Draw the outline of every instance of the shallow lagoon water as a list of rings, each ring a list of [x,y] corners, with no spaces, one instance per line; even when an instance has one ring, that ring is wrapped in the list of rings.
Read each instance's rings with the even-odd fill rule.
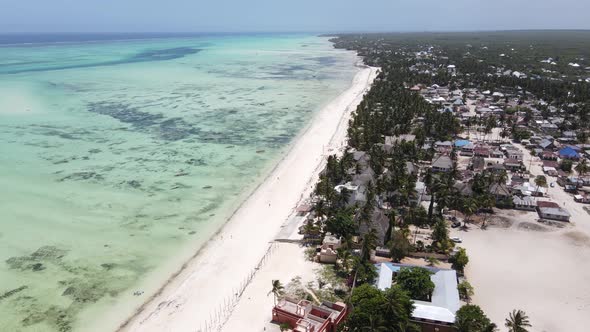
[[[212,36],[76,43],[0,47],[0,331],[111,331],[153,292],[217,230],[245,197],[266,175],[321,106],[347,88],[356,71],[354,54],[333,49],[327,39],[300,35]]]

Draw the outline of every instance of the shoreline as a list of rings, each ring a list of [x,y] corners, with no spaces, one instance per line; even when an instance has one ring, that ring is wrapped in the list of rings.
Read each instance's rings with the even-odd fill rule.
[[[119,326],[118,331],[174,331],[197,330],[220,313],[219,308],[228,306],[231,299],[237,301],[268,251],[275,237],[287,221],[302,198],[309,194],[322,168],[326,147],[332,153],[345,143],[348,120],[376,76],[377,68],[356,65],[359,69],[352,81],[350,87],[321,109],[267,176],[236,209],[225,224],[151,297],[127,320]]]

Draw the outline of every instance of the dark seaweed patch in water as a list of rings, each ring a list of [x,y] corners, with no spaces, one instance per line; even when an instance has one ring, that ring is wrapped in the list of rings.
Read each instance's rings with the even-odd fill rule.
[[[311,70],[302,65],[291,65],[279,68],[279,70],[271,72],[270,74],[273,75],[291,77],[295,76],[295,72],[300,71],[306,71]]]
[[[155,125],[164,118],[161,114],[154,114],[140,111],[136,108],[124,104],[111,102],[97,102],[88,104],[88,110],[91,112],[109,116],[122,122],[125,123],[131,124],[140,128],[143,128]]]
[[[34,128],[34,133],[47,136],[51,136],[58,137],[63,139],[72,140],[83,140],[87,139],[91,134],[91,132],[80,128],[62,127],[49,126],[32,124],[30,127]]]
[[[111,61],[97,62],[92,62],[64,65],[55,65],[51,64],[47,65],[43,65],[36,67],[21,67],[19,64],[10,66],[6,68],[0,68],[0,74],[13,74],[31,72],[38,72],[58,70],[96,67],[135,63],[143,62],[162,61],[177,59],[193,54],[199,53],[202,49],[187,47],[179,47],[175,48],[151,50],[144,51],[123,59]]]
[[[6,260],[6,262],[11,269],[26,270],[38,271],[44,269],[43,264],[48,262],[52,263],[56,263],[60,261],[65,255],[68,251],[52,246],[43,246],[30,255],[22,256],[12,257]]]
[[[86,280],[79,278],[75,278],[68,281],[66,285],[70,285],[63,291],[62,296],[66,296],[71,298],[74,302],[83,303],[95,303],[107,294],[111,294],[111,292],[114,296],[117,292],[112,292],[110,291],[107,283],[96,280]]]
[[[269,126],[267,118],[277,117],[280,111],[276,110],[263,114],[261,120],[253,119],[249,120],[240,116],[240,111],[234,108],[224,109],[218,109],[198,116],[198,123],[204,127],[208,127],[212,123],[217,128],[221,125],[225,126],[220,130],[204,130],[178,117],[172,118],[166,118],[161,114],[153,114],[125,104],[113,102],[99,102],[88,104],[88,110],[94,113],[109,116],[117,120],[130,125],[129,129],[151,135],[164,141],[170,141],[187,140],[237,146],[265,144],[272,147],[289,142],[295,134],[287,134],[270,137],[259,137],[258,133]],[[191,160],[186,163],[200,165],[207,161]],[[256,108],[263,107],[264,103],[258,103],[252,106]],[[252,99],[253,103],[257,101]]]
[[[142,132],[156,134],[157,137],[167,141],[177,141],[199,133],[199,130],[184,121],[180,118],[175,118],[167,119],[161,114],[153,114],[148,112],[140,111],[138,108],[120,103],[108,102],[97,102],[88,104],[88,110],[91,112],[109,116],[119,121],[132,125],[135,130]]]
[[[137,189],[141,187],[141,182],[137,180],[130,180],[122,182],[122,184],[125,184],[132,188]]]
[[[181,58],[187,55],[195,54],[201,51],[201,49],[196,49],[188,47],[179,47],[175,48],[164,49],[154,50],[150,50],[139,53],[127,59],[125,63],[140,62],[159,61],[170,60],[174,59]]]
[[[51,246],[43,246],[30,255],[12,258],[7,261],[12,268],[18,268],[27,265],[31,262],[42,262],[51,264],[56,273],[68,275],[57,283],[58,289],[54,296],[68,297],[72,301],[63,307],[51,304],[45,304],[33,296],[21,295],[12,297],[15,293],[23,291],[26,287],[7,292],[5,297],[6,301],[12,301],[8,304],[18,309],[23,316],[21,324],[25,327],[43,323],[49,326],[49,330],[64,332],[72,331],[74,322],[80,311],[90,303],[94,303],[107,296],[113,297],[126,290],[134,284],[138,277],[147,273],[147,268],[142,263],[135,260],[119,263],[106,263],[99,266],[95,265],[84,265],[79,262],[71,263],[63,259],[67,251]]]
[[[58,180],[58,181],[63,182],[61,181],[71,180],[75,181],[88,180],[101,181],[105,179],[102,175],[95,172],[89,171],[84,171],[82,172],[77,172],[64,177]]]
[[[159,137],[165,140],[170,141],[175,141],[180,140],[199,133],[199,129],[196,129],[186,122],[179,118],[173,118],[164,121],[160,123],[159,128]]]
[[[336,57],[325,56],[323,57],[319,57],[309,58],[309,60],[313,60],[318,62],[321,65],[333,65],[337,63],[338,61]]]
[[[197,214],[206,214],[212,211],[213,211],[219,207],[221,202],[219,201],[213,200],[208,203],[203,207],[197,211]]]
[[[200,158],[192,158],[186,161],[184,162],[192,166],[203,166],[207,165],[207,164],[204,159]]]
[[[10,290],[1,294],[0,295],[0,301],[5,299],[18,293],[28,288],[29,287],[25,285],[14,289]]]
[[[59,332],[67,332],[72,331],[72,322],[73,320],[72,313],[65,309],[60,308],[57,306],[51,306],[43,312],[35,311],[31,312],[26,318],[22,320],[22,325],[25,327],[34,325],[45,321],[49,323]]]
[[[283,145],[289,143],[295,135],[291,134],[283,134],[275,136],[269,137],[265,140],[265,143],[269,143],[273,145]]]

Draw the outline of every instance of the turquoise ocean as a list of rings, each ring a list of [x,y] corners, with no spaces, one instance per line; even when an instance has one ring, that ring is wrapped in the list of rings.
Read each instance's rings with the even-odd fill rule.
[[[328,39],[309,35],[200,35],[0,36],[0,331],[112,331],[154,292],[218,230],[249,193],[265,178],[320,108],[348,88],[357,70],[355,54],[334,49]]]

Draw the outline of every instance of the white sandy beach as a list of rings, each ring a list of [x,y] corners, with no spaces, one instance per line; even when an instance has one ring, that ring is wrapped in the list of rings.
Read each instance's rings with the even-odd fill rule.
[[[333,153],[344,146],[350,113],[357,107],[376,76],[377,68],[363,68],[356,75],[350,88],[322,109],[265,181],[247,199],[218,234],[201,251],[199,255],[185,265],[184,269],[119,330],[124,331],[175,331],[213,331],[225,321],[230,310],[239,299],[239,290],[245,287],[244,281],[252,274],[267,252],[271,244],[302,198],[309,196],[327,154]],[[301,249],[276,244],[268,260],[270,265],[303,259]],[[249,297],[269,299],[266,288],[253,292],[245,290]],[[252,314],[270,313],[271,307],[251,306]],[[258,330],[255,324],[248,328],[248,321],[238,323],[242,331]],[[250,314],[242,312],[241,317],[249,321]]]
[[[572,214],[571,223],[562,228],[539,225],[537,213],[511,210],[498,211],[514,223],[508,229],[491,227],[484,231],[473,225],[468,232],[452,229],[452,236],[460,236],[463,240],[461,246],[466,247],[470,260],[465,273],[475,289],[474,303],[480,305],[486,313],[499,327],[501,331],[506,331],[504,320],[513,309],[522,309],[527,313],[533,326],[529,331],[586,331],[588,313],[590,313],[590,265],[586,262],[590,261],[590,215],[583,210],[583,205],[575,202],[558,184],[554,188],[548,187],[548,196],[540,200],[551,200],[565,207]],[[523,148],[525,155],[524,164],[530,168],[533,175],[543,175],[539,158],[534,158],[532,162],[530,153]],[[548,177],[548,182],[554,182],[557,178]],[[530,230],[531,226],[537,228],[542,230]]]

